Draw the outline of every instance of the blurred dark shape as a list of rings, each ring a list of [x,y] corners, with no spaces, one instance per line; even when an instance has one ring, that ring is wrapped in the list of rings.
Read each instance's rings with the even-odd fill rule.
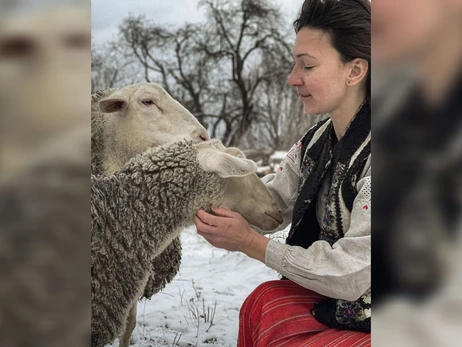
[[[24,36],[18,35],[4,38],[0,43],[0,56],[4,59],[16,59],[21,57],[30,56],[34,55],[37,49],[36,42],[28,36]]]
[[[0,346],[16,347],[37,346],[90,346],[90,221],[89,210],[90,178],[90,7],[71,7],[67,6],[40,8],[41,2],[34,2],[34,9],[10,6],[9,13],[2,7],[0,15],[0,268]]]
[[[411,88],[404,103],[390,116],[391,120],[374,131],[374,202],[375,208],[372,216],[374,232],[373,247],[373,281],[376,304],[384,294],[405,294],[415,298],[425,296],[434,291],[441,282],[444,271],[444,244],[452,241],[455,236],[461,209],[462,131],[462,78],[443,102],[435,107],[428,105],[418,85]]]

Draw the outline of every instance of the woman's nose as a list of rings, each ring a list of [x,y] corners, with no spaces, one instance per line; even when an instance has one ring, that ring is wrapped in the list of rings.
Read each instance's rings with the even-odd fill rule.
[[[303,85],[303,81],[299,75],[297,73],[294,67],[288,77],[288,84],[293,87],[298,87],[302,85]]]

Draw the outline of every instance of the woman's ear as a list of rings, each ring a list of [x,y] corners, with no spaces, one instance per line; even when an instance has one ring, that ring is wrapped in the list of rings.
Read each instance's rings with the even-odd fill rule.
[[[369,65],[368,61],[360,58],[356,58],[349,62],[348,61],[349,74],[347,79],[347,83],[350,87],[351,86],[358,84],[366,78],[369,69]]]

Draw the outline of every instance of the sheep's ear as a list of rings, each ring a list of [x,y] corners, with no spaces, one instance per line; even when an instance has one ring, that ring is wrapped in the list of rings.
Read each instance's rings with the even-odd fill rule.
[[[106,98],[101,100],[98,105],[101,113],[112,113],[122,111],[126,108],[127,108],[129,100],[128,99],[123,93],[117,92],[115,92]]]
[[[235,147],[229,147],[225,149],[225,152],[239,158],[246,158],[244,153],[239,149]]]
[[[256,172],[258,166],[253,161],[243,158],[239,158],[230,154],[214,150],[207,150],[198,152],[198,160],[202,168],[207,172],[213,172],[224,178],[233,177],[241,177],[249,175]]]

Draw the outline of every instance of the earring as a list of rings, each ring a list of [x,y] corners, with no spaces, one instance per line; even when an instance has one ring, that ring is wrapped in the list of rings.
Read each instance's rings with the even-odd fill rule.
[[[350,81],[347,81],[347,84],[350,85]]]

